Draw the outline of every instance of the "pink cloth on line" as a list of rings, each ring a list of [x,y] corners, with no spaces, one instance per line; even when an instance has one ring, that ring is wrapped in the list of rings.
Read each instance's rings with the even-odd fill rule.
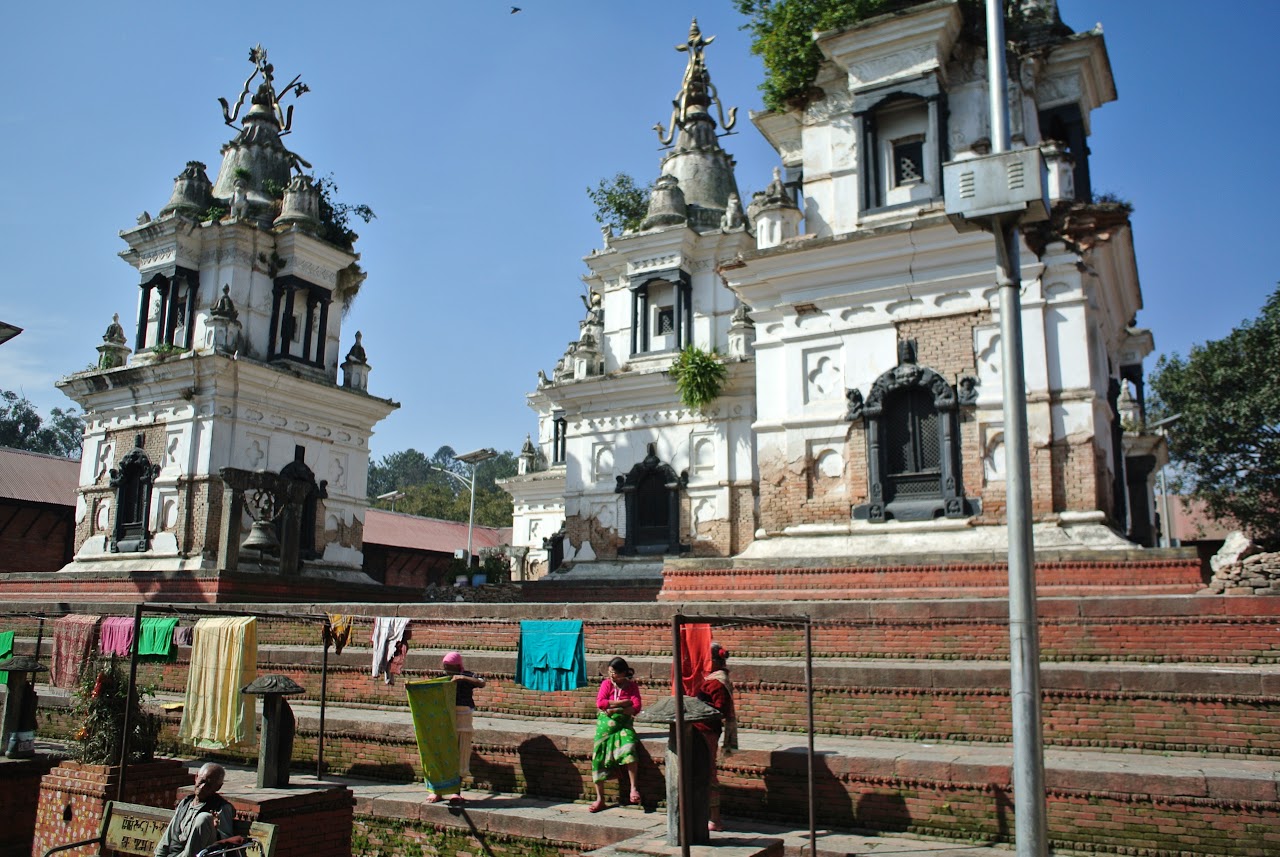
[[[53,646],[50,683],[61,688],[74,688],[78,683],[81,669],[92,650],[100,617],[96,615],[67,615],[53,622]]]
[[[104,654],[122,656],[128,656],[134,641],[134,620],[130,617],[108,617],[103,620],[101,626],[99,634],[99,650]]]

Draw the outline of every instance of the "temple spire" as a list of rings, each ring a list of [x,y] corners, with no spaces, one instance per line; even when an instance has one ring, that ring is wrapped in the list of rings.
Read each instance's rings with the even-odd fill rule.
[[[732,130],[736,122],[736,108],[730,108],[726,121],[723,107],[705,64],[704,49],[714,41],[715,37],[703,38],[697,19],[693,17],[686,43],[675,46],[675,50],[688,53],[688,59],[680,90],[674,100],[669,130],[659,123],[655,126],[662,144],[670,146],[677,131],[690,134],[698,145],[714,145],[715,120],[707,111],[714,102],[720,119],[720,124],[726,132]],[[708,136],[698,131],[710,131],[710,139],[698,139]],[[698,127],[710,125],[704,129]]]
[[[732,198],[737,196],[733,159],[719,145],[716,120],[711,113],[713,105],[721,128],[727,132],[736,124],[736,108],[730,109],[727,116],[706,66],[704,52],[715,37],[704,37],[694,17],[686,41],[674,47],[688,56],[680,88],[674,100],[669,129],[659,123],[655,127],[663,144],[670,147],[662,162],[661,177],[657,183],[645,229],[660,225],[684,223],[700,231],[719,228]]]
[[[267,52],[260,44],[249,50],[249,61],[255,65],[233,107],[225,98],[219,98],[224,122],[233,128],[238,119],[241,127],[236,137],[223,146],[223,161],[213,188],[213,198],[223,202],[241,200],[243,206],[259,214],[269,210],[282,189],[288,185],[292,174],[312,167],[309,163],[286,147],[280,139],[292,130],[293,105],[284,106],[281,100],[292,94],[296,99],[310,90],[298,75],[277,91],[273,67],[268,61]],[[250,107],[240,116],[247,98]]]

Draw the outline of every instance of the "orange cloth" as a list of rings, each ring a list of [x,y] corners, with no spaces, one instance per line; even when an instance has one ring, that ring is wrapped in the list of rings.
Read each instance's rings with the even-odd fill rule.
[[[680,628],[681,652],[681,676],[684,696],[695,696],[700,688],[704,678],[711,670],[710,646],[711,646],[711,625],[700,623],[682,624]],[[672,676],[674,690],[675,676]]]

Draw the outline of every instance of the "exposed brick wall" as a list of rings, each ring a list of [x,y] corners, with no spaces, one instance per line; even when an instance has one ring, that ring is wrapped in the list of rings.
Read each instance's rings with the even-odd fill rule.
[[[91,838],[97,835],[106,802],[117,797],[119,769],[111,766],[88,765],[67,761],[52,769],[41,781],[32,855],[41,855],[51,847]],[[129,766],[123,797],[123,802],[168,808],[174,807],[181,791],[189,788],[194,780],[183,763],[170,759]],[[97,852],[94,846],[63,852],[71,857],[86,857]]]
[[[58,570],[70,560],[75,529],[74,508],[21,503],[0,502],[0,557],[6,557],[6,570],[30,572],[50,572]]]
[[[180,552],[188,556],[204,554],[213,558],[217,555],[222,503],[223,484],[219,477],[184,478],[179,480],[180,505],[178,519],[175,529]]]
[[[291,794],[268,798],[245,797],[229,792],[224,795],[235,805],[237,819],[269,823],[276,826],[274,857],[349,857],[354,853],[352,849],[353,810],[355,802],[351,790],[341,786],[322,789],[293,789]]]
[[[718,518],[698,523],[696,529],[696,538],[690,543],[692,556],[728,557],[741,552],[754,538],[756,516],[755,511],[757,495],[752,484],[729,486],[728,493],[728,507]],[[681,532],[686,533],[690,531],[694,503],[690,497],[684,496],[681,500]]]
[[[976,365],[973,328],[989,325],[991,321],[991,311],[985,309],[980,311],[896,322],[899,343],[913,338],[917,344],[917,364],[933,369],[953,384],[959,373],[972,370]]]
[[[28,857],[32,853],[34,829],[36,821],[41,779],[53,767],[53,762],[47,755],[29,759],[0,761],[0,805],[4,813],[4,820],[0,827],[0,857]]]
[[[601,559],[614,559],[619,555],[619,551],[625,543],[625,539],[618,535],[617,530],[603,527],[597,518],[578,515],[566,516],[565,523],[566,541],[576,549],[580,549],[585,542],[589,541],[597,557]]]

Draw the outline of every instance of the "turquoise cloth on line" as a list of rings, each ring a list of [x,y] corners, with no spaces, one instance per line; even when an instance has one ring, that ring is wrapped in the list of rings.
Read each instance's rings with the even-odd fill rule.
[[[422,767],[424,784],[430,792],[440,795],[461,793],[461,783],[459,744],[456,731],[456,685],[449,676],[433,679],[406,681],[405,685]]]
[[[515,681],[532,690],[547,691],[575,690],[587,685],[586,664],[582,621],[578,620],[527,620],[520,623],[521,631],[515,677]]]
[[[177,617],[142,617],[137,652],[140,660],[172,662],[176,660],[177,648],[174,639],[174,631],[178,622]]]
[[[12,655],[13,649],[13,641],[15,632],[11,631],[0,632],[0,660],[8,659]],[[8,671],[0,671],[0,685],[8,682]]]

